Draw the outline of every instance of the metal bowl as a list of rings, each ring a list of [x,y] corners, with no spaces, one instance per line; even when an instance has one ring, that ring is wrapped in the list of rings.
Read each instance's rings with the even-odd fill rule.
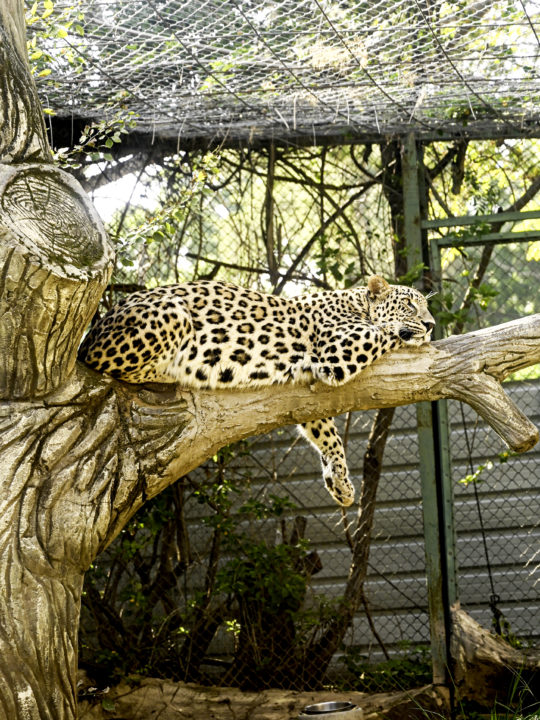
[[[306,715],[311,715],[315,716],[330,713],[343,712],[357,708],[354,704],[348,701],[331,701],[327,702],[323,702],[307,706],[301,712]]]

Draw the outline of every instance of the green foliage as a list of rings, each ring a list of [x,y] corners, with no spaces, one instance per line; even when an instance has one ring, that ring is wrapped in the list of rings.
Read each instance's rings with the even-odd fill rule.
[[[50,0],[39,0],[33,3],[27,2],[26,7],[27,42],[29,54],[29,60],[32,74],[37,77],[53,76],[54,68],[67,64],[76,72],[85,62],[82,55],[77,51],[77,42],[84,34],[83,26],[85,15],[85,0],[76,0],[70,4],[66,5]],[[44,112],[49,115],[55,114],[51,108],[45,107]],[[69,43],[62,42],[67,38]]]
[[[432,681],[430,650],[425,646],[412,646],[408,643],[402,643],[399,654],[381,663],[373,664],[359,651],[354,646],[346,648],[342,659],[347,671],[347,675],[343,681],[346,687],[360,691],[370,693],[391,692],[397,689],[407,689],[428,684]]]
[[[400,284],[412,286],[419,280],[421,279],[425,271],[428,270],[427,266],[422,262],[421,262],[414,265],[404,274],[399,277],[396,281]]]
[[[276,542],[276,522],[282,532],[296,506],[287,498],[271,495],[265,499],[255,496],[239,502],[242,484],[226,471],[227,464],[244,451],[242,445],[223,449],[216,457],[216,481],[203,486],[192,486],[192,497],[203,509],[203,523],[211,535],[205,587],[191,593],[188,600],[177,585],[177,578],[189,571],[189,565],[170,567],[178,548],[173,539],[189,532],[179,508],[183,505],[178,488],[169,488],[124,528],[118,540],[89,571],[84,595],[81,640],[81,663],[95,674],[112,679],[134,673],[166,675],[182,679],[202,679],[209,639],[221,629],[235,640],[234,673],[229,682],[248,685],[274,679],[285,657],[288,662],[301,656],[305,634],[317,624],[315,607],[304,613],[303,606],[309,575],[306,571],[307,543],[298,537],[293,541]],[[268,532],[261,533],[261,521]],[[206,629],[213,628],[209,638]],[[271,643],[272,633],[278,634]]]
[[[113,161],[113,156],[111,152],[115,144],[121,144],[123,135],[127,135],[137,122],[134,113],[121,110],[112,117],[86,125],[78,141],[70,148],[60,148],[54,154],[55,161],[62,167],[73,171],[81,168],[85,163],[92,162]]]
[[[253,534],[249,529],[249,521],[280,519],[295,509],[295,505],[287,498],[270,495],[267,502],[252,498],[241,504],[232,516],[230,500],[221,503],[221,508],[227,507],[227,514],[218,514],[207,521],[223,534],[223,549],[229,558],[218,571],[214,591],[218,594],[222,593],[237,602],[237,611],[233,621],[237,632],[244,632],[256,643],[264,644],[263,634],[267,631],[269,623],[277,623],[292,619],[302,606],[307,584],[306,574],[302,571],[307,552],[307,542],[300,540],[291,545],[285,542],[275,543],[271,540],[260,539],[260,526]]]
[[[303,599],[306,589],[306,579],[297,570],[298,563],[305,551],[304,547],[279,544],[271,547],[265,542],[241,542],[239,536],[234,536],[234,544],[242,546],[242,556],[232,559],[218,572],[216,590],[236,596],[239,600],[264,606],[264,612],[269,615],[279,615],[283,613],[296,612]]]
[[[131,203],[116,214],[109,223],[109,229],[117,248],[117,263],[114,275],[115,283],[133,283],[143,285],[147,287],[195,279],[210,271],[212,267],[203,258],[208,254],[212,256],[215,245],[212,232],[203,238],[193,239],[191,229],[199,226],[201,205],[213,196],[211,185],[219,176],[220,156],[213,153],[206,153],[188,162],[181,155],[169,159],[167,170],[157,168],[152,178],[156,203],[150,208]]]
[[[485,472],[493,469],[494,465],[493,460],[487,460],[485,463],[479,464],[476,470],[471,473],[466,475],[458,481],[462,485],[467,486],[472,483],[478,483],[485,479],[481,477]],[[503,451],[497,454],[497,457],[500,463],[505,463],[512,457],[518,454],[510,451]]]
[[[482,244],[484,236],[500,231],[536,229],[538,221],[531,219],[516,224],[479,221],[474,224],[461,227],[442,228],[437,231],[452,245],[441,251],[441,282],[438,293],[432,300],[438,323],[447,333],[484,327],[538,311],[540,307],[537,293],[530,293],[530,288],[537,283],[536,248],[530,241],[508,244]],[[434,143],[426,148],[426,164],[439,167],[452,155],[453,161],[447,164],[432,183],[430,218],[439,218],[490,214],[513,208],[518,203],[519,209],[534,210],[539,208],[538,198],[529,190],[537,177],[537,167],[534,161],[539,145],[538,140],[523,141],[506,140],[502,141],[485,141],[453,146],[442,143]],[[465,244],[472,241],[477,244],[473,246]],[[527,202],[521,204],[523,198],[527,198]]]
[[[459,286],[454,283],[445,283],[443,292],[434,297],[432,301],[432,307],[439,325],[450,333],[457,327],[467,326],[468,323],[474,323],[479,311],[485,312],[490,308],[492,300],[498,296],[500,291],[488,283],[484,282],[477,287],[469,285],[466,290],[467,296],[467,304],[463,303],[464,296],[463,285]],[[468,271],[462,274],[462,278],[468,278]]]
[[[319,240],[318,250],[314,255],[314,261],[322,276],[325,278],[331,277],[331,281],[330,285],[334,285],[346,287],[353,285],[357,277],[357,265],[355,261],[344,262],[345,259],[343,251],[343,247],[347,244],[347,238],[346,234],[335,237],[331,235],[323,234]]]

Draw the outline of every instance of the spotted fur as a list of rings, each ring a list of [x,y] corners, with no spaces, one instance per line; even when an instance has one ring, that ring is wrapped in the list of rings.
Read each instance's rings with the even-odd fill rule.
[[[269,295],[217,281],[202,281],[164,287],[133,294],[116,306],[90,330],[79,350],[79,358],[94,369],[130,383],[159,382],[177,382],[185,386],[201,388],[252,387],[276,383],[320,381],[336,387],[353,378],[385,353],[403,345],[418,346],[429,341],[434,322],[424,297],[417,290],[403,286],[391,286],[382,278],[373,275],[365,287],[341,291],[313,293],[290,299]],[[321,454],[324,482],[337,503],[347,506],[354,501],[354,489],[349,479],[343,445],[332,418],[304,423],[301,430]]]

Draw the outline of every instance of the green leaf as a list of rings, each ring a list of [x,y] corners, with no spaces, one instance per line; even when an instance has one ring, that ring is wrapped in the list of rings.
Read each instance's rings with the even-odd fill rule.
[[[114,712],[116,708],[115,707],[115,702],[111,700],[103,697],[102,702],[102,707],[105,711]]]

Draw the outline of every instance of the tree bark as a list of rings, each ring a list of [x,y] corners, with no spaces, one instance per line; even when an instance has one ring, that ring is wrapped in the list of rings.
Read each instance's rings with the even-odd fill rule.
[[[0,343],[0,398],[20,399],[45,395],[59,386],[73,369],[82,334],[95,311],[109,277],[113,253],[98,216],[77,182],[67,174],[51,166],[42,164],[20,164],[15,166],[0,165]]]
[[[73,371],[78,343],[107,283],[113,258],[112,249],[97,214],[79,186],[71,177],[52,166],[41,109],[27,63],[23,4],[17,0],[4,0],[0,5],[0,164],[0,461],[2,469],[0,483],[0,717],[12,720],[23,718],[73,718],[76,714],[75,678],[77,654],[77,632],[83,571],[92,551],[83,539],[84,523],[92,523],[91,497],[84,494],[109,451],[102,434],[108,420],[102,404],[98,411],[100,428],[92,426],[92,410],[104,395],[85,387],[85,408],[74,394],[69,408],[60,399],[36,404],[36,398],[47,396],[62,385]],[[85,453],[89,460],[86,468],[78,464]]]
[[[2,0],[0,6],[0,162],[38,161],[51,162],[51,154],[47,142],[43,117],[35,86],[30,76],[26,45],[26,37],[24,17],[24,6],[22,0]]]
[[[540,651],[535,648],[518,649],[513,647],[502,638],[489,632],[483,628],[457,605],[452,610],[452,630],[450,649],[453,662],[452,675],[456,697],[460,700],[471,700],[490,708],[497,699],[503,708],[515,702],[525,690],[524,707],[540,697]]]

